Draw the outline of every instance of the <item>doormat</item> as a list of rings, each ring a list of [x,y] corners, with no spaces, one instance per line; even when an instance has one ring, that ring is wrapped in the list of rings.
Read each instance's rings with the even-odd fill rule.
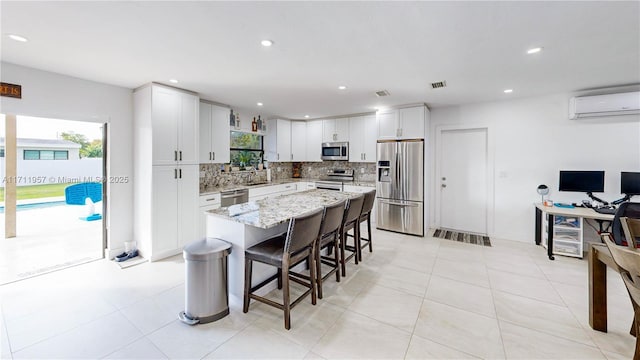
[[[113,262],[116,264],[122,269],[123,269],[137,265],[147,262],[147,259],[144,258],[140,256],[135,256],[137,257],[133,258],[120,262]]]
[[[440,229],[436,229],[432,237],[435,237],[455,241],[474,244],[478,245],[491,246],[490,239],[488,236],[474,234],[450,230]]]

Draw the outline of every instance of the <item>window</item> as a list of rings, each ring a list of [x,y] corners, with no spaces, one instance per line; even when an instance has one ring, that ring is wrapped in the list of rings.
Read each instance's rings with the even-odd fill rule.
[[[61,151],[47,150],[24,150],[23,156],[24,160],[68,160],[68,150]]]
[[[256,166],[263,161],[263,135],[233,131],[231,131],[230,148],[231,165],[244,166]]]
[[[24,160],[39,160],[40,158],[40,151],[36,150],[24,150]]]
[[[54,159],[57,160],[68,160],[68,151],[54,151]]]
[[[2,148],[0,150],[0,157],[5,157],[5,150],[6,149]]]

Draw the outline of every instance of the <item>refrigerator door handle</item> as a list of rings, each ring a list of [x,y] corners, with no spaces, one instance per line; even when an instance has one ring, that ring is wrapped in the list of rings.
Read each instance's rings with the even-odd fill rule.
[[[385,204],[403,207],[418,207],[419,205],[420,204],[410,203],[403,203],[393,202],[389,201],[379,200],[380,203]]]

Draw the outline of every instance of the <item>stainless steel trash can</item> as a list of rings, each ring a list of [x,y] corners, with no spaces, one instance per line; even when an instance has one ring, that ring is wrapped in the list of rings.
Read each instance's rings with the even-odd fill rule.
[[[230,243],[214,238],[206,238],[187,245],[183,251],[186,270],[185,295],[185,310],[179,314],[179,320],[191,325],[215,321],[229,314],[228,300],[227,259],[232,247]]]

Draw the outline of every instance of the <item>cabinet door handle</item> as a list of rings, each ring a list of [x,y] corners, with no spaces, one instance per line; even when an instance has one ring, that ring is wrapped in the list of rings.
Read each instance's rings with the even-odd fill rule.
[[[177,169],[174,169],[174,179],[177,179]]]
[[[212,154],[213,153],[209,152],[209,160],[212,160]]]
[[[177,161],[177,150],[174,150],[174,161]]]
[[[182,151],[179,151],[179,160],[182,161]]]
[[[363,160],[366,160],[366,153],[363,153]]]
[[[293,160],[293,154],[291,154],[291,160]]]
[[[182,169],[179,169],[179,177],[181,180],[182,176]]]
[[[277,160],[279,160],[279,152],[277,155]]]
[[[208,201],[206,202],[210,201],[216,201],[216,198],[214,197],[210,198],[209,198],[204,201]]]
[[[212,152],[212,160],[215,160],[215,152]]]

